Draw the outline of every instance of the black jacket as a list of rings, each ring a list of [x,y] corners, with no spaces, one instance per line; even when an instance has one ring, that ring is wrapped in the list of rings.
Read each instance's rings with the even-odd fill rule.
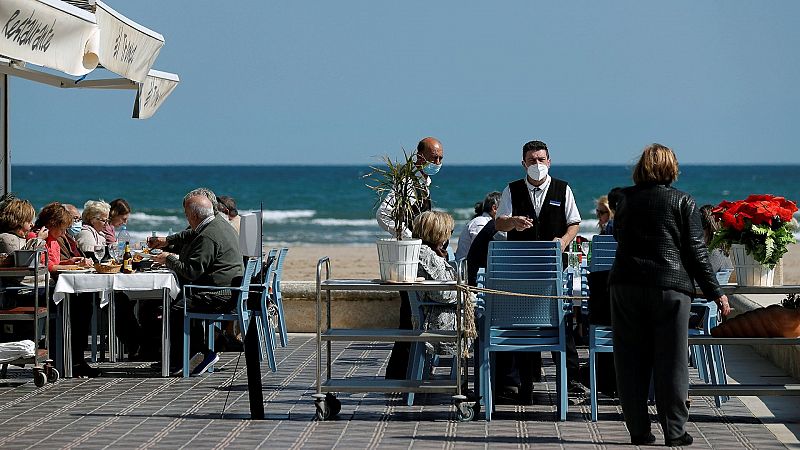
[[[708,299],[720,298],[722,292],[711,269],[700,218],[694,199],[688,194],[668,186],[652,184],[643,184],[625,188],[615,213],[613,234],[618,243],[614,264],[609,277],[610,285],[621,284],[648,285],[694,294],[696,282]]]

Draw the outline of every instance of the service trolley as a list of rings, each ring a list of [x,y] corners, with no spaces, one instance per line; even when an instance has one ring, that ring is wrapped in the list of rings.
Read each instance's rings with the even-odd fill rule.
[[[689,394],[695,396],[712,396],[717,395],[740,396],[795,396],[800,395],[800,384],[726,384],[724,380],[719,380],[716,384],[690,385]],[[739,338],[731,337],[717,338],[710,336],[689,337],[689,345],[800,345],[800,337],[794,338]],[[779,294],[800,293],[800,286],[773,286],[769,287],[726,285],[720,286],[726,295],[739,294]]]
[[[49,353],[49,285],[50,275],[48,269],[48,254],[44,249],[18,252],[25,254],[27,259],[23,261],[16,261],[20,257],[15,255],[15,262],[20,266],[0,268],[0,278],[22,279],[24,277],[32,277],[32,282],[30,286],[0,287],[0,290],[32,290],[33,306],[21,306],[0,310],[0,321],[19,322],[31,322],[33,326],[32,338],[35,345],[35,352],[33,356],[5,362],[0,365],[0,378],[6,378],[8,365],[24,366],[33,364],[32,371],[34,384],[38,387],[42,387],[48,382],[55,383],[60,377],[60,373],[54,366]],[[42,337],[41,328],[44,328],[43,338],[45,345],[40,345]]]
[[[463,354],[462,350],[463,340],[458,337],[464,335],[463,324],[464,292],[458,288],[465,282],[464,267],[458,267],[458,281],[436,281],[428,280],[409,283],[391,283],[378,280],[352,279],[330,279],[331,261],[327,256],[318,261],[316,276],[317,363],[316,370],[316,392],[314,396],[317,420],[324,420],[335,417],[340,411],[341,404],[334,394],[340,392],[358,393],[377,392],[452,393],[458,419],[462,421],[472,420],[475,415],[475,402],[468,401],[461,391],[462,369],[464,365],[461,357],[457,357],[455,366],[456,376],[454,380],[389,380],[381,377],[363,378],[332,378],[331,342],[336,341],[381,342],[455,342],[459,356]],[[456,307],[458,320],[456,331],[440,330],[362,329],[333,329],[331,315],[331,291],[402,291],[458,291]],[[326,329],[322,325],[322,312],[323,292],[324,290],[327,310]],[[326,342],[326,372],[323,380],[323,343]]]

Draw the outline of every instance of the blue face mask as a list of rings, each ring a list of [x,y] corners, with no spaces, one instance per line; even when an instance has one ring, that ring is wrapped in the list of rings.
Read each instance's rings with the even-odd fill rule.
[[[423,167],[423,171],[426,175],[430,176],[434,175],[438,173],[442,166],[441,164],[426,163]]]
[[[82,222],[80,221],[76,221],[78,222],[73,222],[73,223],[68,230],[71,236],[75,237],[79,234],[82,228]]]

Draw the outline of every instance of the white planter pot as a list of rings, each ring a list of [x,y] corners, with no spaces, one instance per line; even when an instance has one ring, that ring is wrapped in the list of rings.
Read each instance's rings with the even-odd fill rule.
[[[735,271],[737,284],[744,286],[772,286],[774,277],[775,270],[761,264],[754,260],[752,256],[746,252],[744,245],[740,244],[732,244],[730,254]]]
[[[376,241],[378,252],[378,257],[380,268],[380,278],[385,281],[400,282],[416,282],[420,248],[422,241],[419,239],[398,240],[394,239],[380,239]]]

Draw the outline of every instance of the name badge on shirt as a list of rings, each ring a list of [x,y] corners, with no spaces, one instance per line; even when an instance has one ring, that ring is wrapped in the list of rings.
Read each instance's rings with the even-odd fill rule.
[[[550,200],[549,203],[552,206],[560,207],[562,202],[554,200]]]

